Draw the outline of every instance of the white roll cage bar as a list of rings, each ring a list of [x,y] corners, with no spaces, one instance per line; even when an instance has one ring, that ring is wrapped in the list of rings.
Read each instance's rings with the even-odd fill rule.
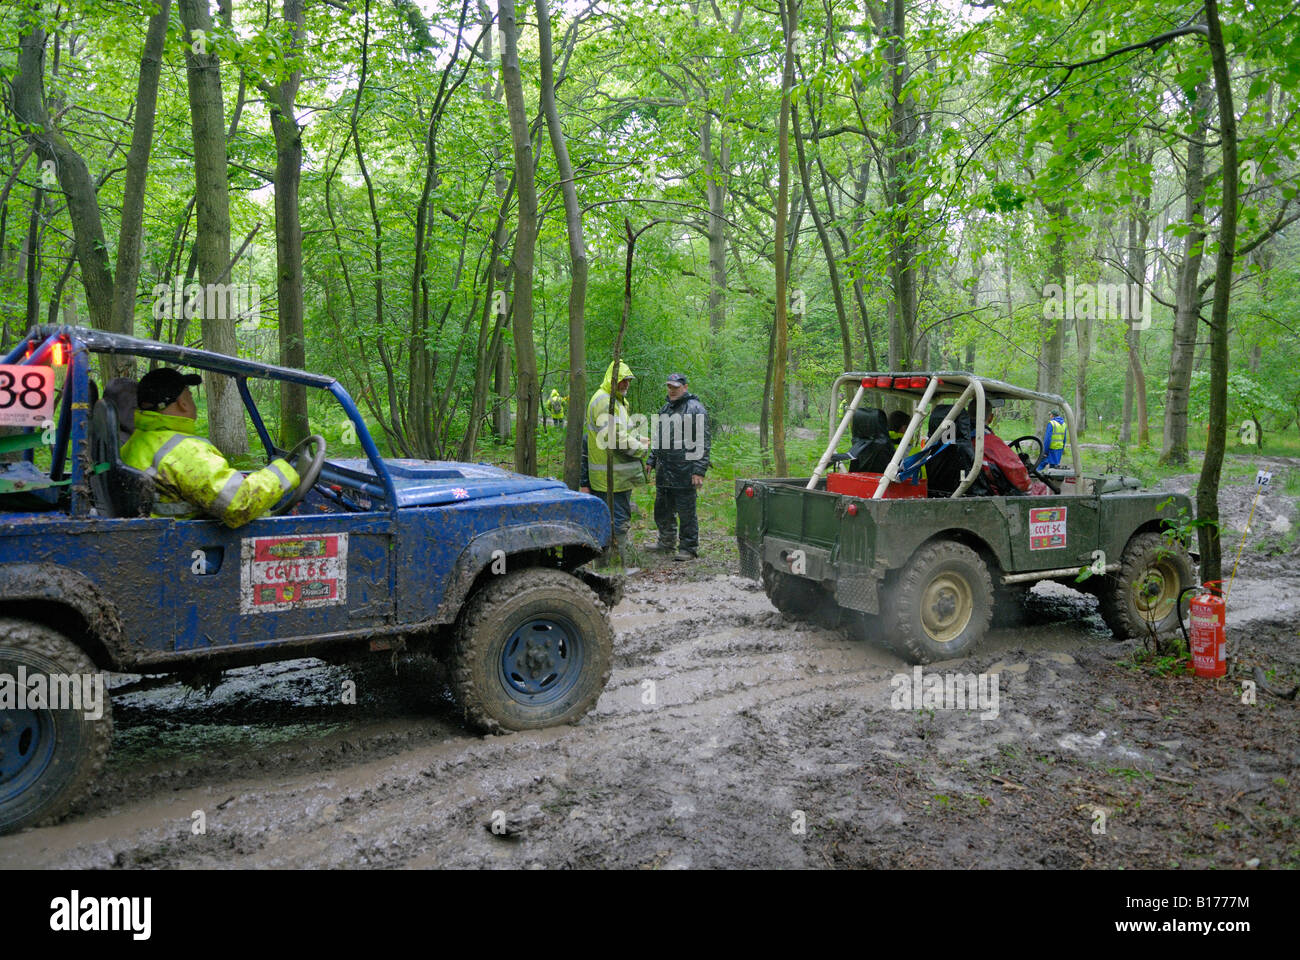
[[[964,473],[960,484],[950,497],[962,497],[982,470],[987,397],[1030,400],[1050,404],[1063,412],[1067,424],[1074,478],[1082,474],[1073,410],[1060,396],[1033,391],[969,373],[949,372],[889,373],[846,372],[837,377],[831,386],[829,419],[830,441],[806,487],[813,490],[824,475],[840,441],[868,389],[885,391],[895,396],[903,394],[913,398],[920,388],[874,387],[863,386],[867,379],[883,378],[898,379],[926,378],[926,384],[917,402],[911,419],[873,495],[873,499],[881,499],[890,484],[899,480],[897,471],[934,399],[940,393],[950,396],[963,387],[935,434],[941,435],[948,424],[953,423],[973,398],[975,406],[974,466]],[[859,385],[837,427],[835,419],[836,396],[842,384],[856,380]]]

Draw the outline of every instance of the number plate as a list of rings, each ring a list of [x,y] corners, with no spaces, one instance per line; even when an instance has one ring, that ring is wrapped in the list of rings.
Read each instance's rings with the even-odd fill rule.
[[[0,425],[15,426],[38,426],[45,421],[53,418],[55,379],[53,368],[46,366],[0,365]]]

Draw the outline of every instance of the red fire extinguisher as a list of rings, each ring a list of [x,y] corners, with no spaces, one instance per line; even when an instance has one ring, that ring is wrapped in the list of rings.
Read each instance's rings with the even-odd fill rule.
[[[1222,580],[1213,580],[1202,585],[1187,588],[1179,595],[1179,612],[1180,622],[1191,653],[1195,676],[1215,679],[1226,675],[1226,605],[1222,595]],[[1190,633],[1182,620],[1181,607],[1182,596],[1189,592],[1202,589],[1208,592],[1193,597],[1189,606],[1191,624]]]

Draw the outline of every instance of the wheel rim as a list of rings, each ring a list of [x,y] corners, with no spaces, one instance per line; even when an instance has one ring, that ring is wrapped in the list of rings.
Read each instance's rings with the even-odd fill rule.
[[[48,767],[54,754],[55,743],[53,716],[48,710],[17,710],[0,712],[0,803],[6,803],[22,794],[38,780]]]
[[[1149,623],[1157,623],[1169,616],[1175,605],[1182,581],[1176,566],[1169,558],[1153,561],[1134,582],[1132,594],[1134,606],[1141,617]]]
[[[550,703],[563,698],[576,686],[581,675],[585,658],[585,641],[575,626],[566,619],[558,617],[540,617],[527,620],[511,632],[502,649],[499,672],[503,687],[510,697],[521,704],[538,705]]]
[[[946,644],[951,642],[963,633],[973,616],[973,596],[970,586],[964,578],[954,573],[946,572],[938,575],[926,586],[921,603],[921,622],[928,636],[935,642]]]

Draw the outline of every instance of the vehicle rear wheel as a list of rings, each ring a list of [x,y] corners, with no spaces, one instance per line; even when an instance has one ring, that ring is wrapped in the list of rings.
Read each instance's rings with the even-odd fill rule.
[[[854,640],[869,643],[903,659],[908,659],[908,654],[903,645],[895,641],[887,614],[870,614],[858,611],[849,610],[844,613],[843,624],[848,635]]]
[[[783,614],[794,619],[810,620],[825,599],[820,590],[811,582],[804,578],[779,571],[769,564],[764,564],[762,571],[762,581],[767,595],[772,605]]]
[[[82,678],[101,673],[82,650],[57,631],[30,621],[5,617],[0,619],[0,683],[8,685],[13,701],[0,710],[0,833],[57,822],[84,795],[105,761],[111,747],[112,731],[111,707],[106,687],[100,687],[102,715],[98,720],[87,717],[93,705],[82,701],[80,709],[53,709],[52,691],[71,688],[49,682],[52,677],[74,678],[81,694],[84,690]],[[41,704],[26,706],[37,689],[29,681],[37,676],[47,677]],[[20,710],[17,686],[21,676],[26,688]]]
[[[1171,544],[1159,533],[1149,532],[1132,537],[1125,548],[1119,572],[1106,577],[1099,585],[1097,591],[1102,618],[1117,640],[1157,635],[1178,629],[1178,597],[1183,589],[1196,583],[1191,560],[1185,548],[1179,543]]]
[[[591,589],[568,572],[532,567],[495,578],[472,597],[461,614],[453,656],[452,683],[469,722],[486,731],[537,729],[577,721],[593,707],[607,683],[612,669],[613,635],[606,609]]]
[[[986,565],[976,552],[963,544],[950,541],[937,541],[921,547],[902,570],[890,595],[886,598],[888,631],[892,643],[899,645],[911,663],[926,663],[965,656],[979,643],[989,628],[993,607],[993,585]]]

